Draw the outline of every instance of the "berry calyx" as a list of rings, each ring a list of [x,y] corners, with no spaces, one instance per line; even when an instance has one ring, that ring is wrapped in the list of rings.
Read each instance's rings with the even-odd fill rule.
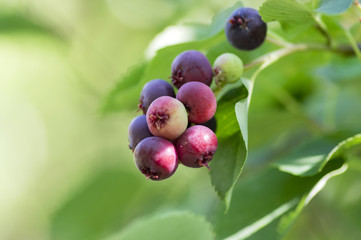
[[[217,138],[213,131],[206,127],[201,125],[196,125],[187,129],[181,136],[177,141],[176,146],[177,153],[178,155],[178,159],[183,165],[194,168],[197,168],[205,166],[209,169],[208,163],[211,161],[216,151],[218,143]]]
[[[153,101],[149,107],[146,114],[146,119],[150,132],[155,136],[162,137],[169,140],[173,140],[177,138],[184,132],[187,127],[188,123],[187,111],[182,103],[176,99],[168,96],[162,96]]]
[[[143,174],[147,179],[156,180],[154,181],[162,180],[168,178],[173,175],[177,168],[178,164],[176,151],[174,145],[169,141],[165,139],[158,137],[150,137],[145,139],[140,142],[135,149],[134,154],[134,160],[137,167]]]
[[[228,41],[235,47],[241,50],[251,50],[256,48],[260,46],[264,42],[266,35],[267,29],[267,25],[262,19],[257,10],[252,8],[246,8],[242,7],[234,11],[229,17],[225,27],[225,31]]]
[[[231,53],[225,53],[219,56],[218,56],[213,65],[213,69],[215,82],[217,86],[221,87],[223,86],[227,83],[233,83],[239,80],[241,77],[243,73],[243,63],[241,59],[236,55]]]
[[[179,88],[184,84],[188,82],[195,81],[201,82],[209,86],[211,85],[213,75],[212,71],[212,67],[206,56],[202,53],[198,51],[194,50],[189,50],[179,54],[173,61],[171,67],[172,74],[171,77],[173,85]]]

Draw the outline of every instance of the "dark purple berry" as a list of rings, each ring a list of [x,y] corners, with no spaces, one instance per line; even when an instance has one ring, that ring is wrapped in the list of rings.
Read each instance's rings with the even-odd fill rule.
[[[164,80],[160,79],[154,79],[145,84],[141,92],[139,103],[138,107],[142,110],[144,114],[146,113],[149,106],[153,101],[159,97],[164,96],[176,97],[175,96],[174,90],[171,84]]]
[[[198,168],[204,166],[209,168],[208,164],[212,159],[216,151],[218,142],[216,136],[213,131],[206,127],[201,125],[196,125],[187,129],[181,136],[177,141],[176,146],[177,153],[178,155],[178,159],[183,165],[194,168]]]
[[[159,181],[168,178],[173,175],[177,168],[178,164],[176,151],[174,145],[169,141],[165,139],[158,137],[150,137],[143,140],[139,143],[135,149],[134,153],[134,157],[135,163],[138,169],[149,179]]]
[[[254,49],[258,47],[262,44],[265,39],[267,30],[267,26],[265,22],[261,18],[257,10],[252,8],[243,8],[243,7],[234,11],[229,18],[227,22],[225,27],[225,31],[228,41],[235,47],[241,50],[250,50]]]
[[[186,108],[188,112],[188,118],[190,122],[198,124],[203,123],[209,120],[214,116],[217,106],[217,102],[214,94],[210,87],[209,87],[203,83],[199,82],[188,82],[181,87],[178,92],[176,98],[183,103]]]
[[[162,96],[153,101],[149,107],[146,114],[146,118],[149,130],[153,135],[171,140],[178,138],[185,130],[187,128],[188,122],[187,112],[183,104],[178,100],[174,98],[167,96]]]
[[[129,148],[133,151],[139,142],[148,137],[149,137],[153,136],[149,130],[148,125],[146,121],[146,117],[145,115],[141,115],[134,118],[131,122],[128,128],[128,132]]]
[[[215,117],[212,117],[210,120],[204,123],[200,124],[201,125],[205,126],[212,130],[215,134],[216,133],[217,127],[217,122]]]
[[[213,75],[212,71],[212,67],[206,56],[202,53],[198,51],[194,50],[188,50],[180,54],[173,60],[171,68],[172,74],[171,78],[173,85],[179,88],[184,84],[188,82],[195,81],[201,82],[209,86],[211,85]]]

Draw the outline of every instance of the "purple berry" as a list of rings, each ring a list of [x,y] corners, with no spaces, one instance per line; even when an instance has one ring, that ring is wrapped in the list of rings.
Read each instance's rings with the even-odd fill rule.
[[[179,88],[184,84],[188,82],[195,81],[201,82],[209,86],[211,85],[213,75],[212,71],[212,67],[206,56],[200,52],[195,50],[189,50],[184,52],[183,52],[176,57],[173,61],[171,66],[172,76],[171,75],[173,85]]]
[[[228,19],[225,27],[225,31],[228,41],[236,48],[243,50],[251,50],[256,48],[260,46],[264,42],[266,35],[267,30],[267,26],[265,22],[261,18],[257,10],[252,8],[243,8],[243,7],[234,11]]]
[[[159,137],[150,137],[143,140],[139,143],[135,149],[134,153],[134,157],[135,163],[138,169],[149,179],[159,181],[168,178],[173,175],[176,170],[178,165],[177,156],[175,148],[173,144],[167,140]]]
[[[149,106],[153,101],[159,97],[164,96],[176,97],[175,96],[174,90],[171,84],[164,80],[160,79],[154,79],[145,84],[141,92],[139,103],[138,107],[142,110],[144,114],[146,113]]]
[[[146,118],[149,129],[152,134],[156,136],[165,138],[169,140],[173,140],[177,138],[186,130],[188,123],[187,111],[184,106],[180,101],[174,98],[167,96],[162,96],[153,101],[149,107],[146,114]]]
[[[128,132],[129,148],[133,151],[139,142],[148,137],[149,137],[153,136],[149,130],[146,120],[146,116],[145,115],[141,115],[136,117],[131,121],[131,122],[128,128]]]
[[[181,87],[178,92],[176,98],[183,103],[186,108],[188,112],[188,118],[190,122],[198,124],[206,122],[211,119],[214,115],[216,111],[217,106],[217,102],[215,96],[210,87],[209,87],[203,83],[199,82],[188,82]]]
[[[212,159],[216,151],[218,142],[216,136],[213,131],[206,127],[201,125],[196,125],[187,129],[181,136],[178,140],[176,144],[176,148],[178,156],[178,159],[183,165],[194,168],[198,168],[204,166],[209,168],[208,164]]]

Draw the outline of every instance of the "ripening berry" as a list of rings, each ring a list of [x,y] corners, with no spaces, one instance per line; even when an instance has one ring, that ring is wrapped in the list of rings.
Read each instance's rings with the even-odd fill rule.
[[[188,123],[188,118],[186,109],[182,103],[178,99],[167,96],[162,96],[153,101],[149,107],[146,114],[146,118],[149,130],[155,136],[162,137],[169,140],[173,140],[177,138],[184,132],[187,127]]]
[[[178,155],[178,159],[183,165],[194,168],[198,168],[204,166],[209,168],[208,164],[212,159],[216,151],[218,143],[217,138],[213,131],[206,127],[201,125],[196,125],[187,129],[180,137],[177,141],[176,146],[177,153]]]
[[[168,178],[173,175],[177,168],[178,164],[176,151],[174,145],[169,141],[165,139],[158,137],[150,137],[143,140],[139,143],[135,149],[134,153],[134,157],[135,163],[138,169],[149,179],[159,181]]]
[[[241,77],[243,73],[243,63],[241,59],[236,55],[231,53],[225,53],[221,55],[215,60],[213,66],[214,78],[215,82],[218,86],[222,86],[227,83],[233,83],[239,80]]]
[[[200,82],[188,82],[181,87],[178,92],[176,98],[183,103],[186,108],[188,112],[188,118],[190,122],[198,124],[206,122],[211,119],[214,115],[216,111],[217,106],[217,102],[214,94],[210,87]]]
[[[211,85],[213,75],[212,71],[212,67],[206,56],[202,53],[198,51],[194,50],[190,50],[183,52],[176,57],[173,61],[171,67],[172,75],[171,77],[173,85],[179,89],[182,85],[188,82],[195,81],[201,82],[209,86]]]

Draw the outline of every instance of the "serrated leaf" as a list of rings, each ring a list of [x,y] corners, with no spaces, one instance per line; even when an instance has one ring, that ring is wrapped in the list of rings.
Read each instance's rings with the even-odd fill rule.
[[[331,15],[338,14],[339,14],[345,11],[352,5],[353,1],[354,0],[321,0],[319,6],[315,11]]]
[[[227,92],[220,100],[217,108],[216,117],[219,128],[217,129],[218,133],[219,142],[217,151],[211,163],[211,182],[221,199],[225,200],[226,208],[229,206],[233,187],[240,175],[247,157],[248,137],[247,121],[250,96],[253,86],[251,81],[242,78],[244,84]]]
[[[306,7],[296,1],[292,0],[266,0],[260,8],[259,12],[265,22],[278,21],[288,25],[293,24],[302,25],[312,23],[313,21],[312,15]]]
[[[183,212],[174,212],[176,213],[171,213],[139,219],[126,227],[119,233],[107,239],[108,240],[135,240],[146,239],[169,240],[205,240],[214,239],[214,235],[212,229],[211,224],[205,220],[202,216],[198,216],[191,213]]]

